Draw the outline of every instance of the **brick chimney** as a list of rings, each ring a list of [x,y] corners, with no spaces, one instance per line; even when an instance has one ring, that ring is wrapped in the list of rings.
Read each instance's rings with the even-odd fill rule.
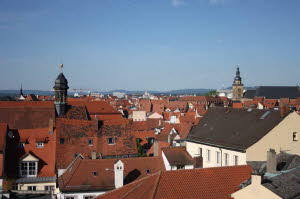
[[[269,149],[271,150],[267,151],[267,168],[266,172],[271,173],[275,173],[276,171],[277,164],[276,157],[276,153],[274,149]]]
[[[158,150],[159,146],[158,145],[158,141],[156,140],[154,140],[153,147],[153,156],[156,156],[157,158],[158,154]]]
[[[124,183],[123,180],[124,182],[124,163],[120,160],[118,160],[114,165],[114,172],[115,188],[117,188],[122,187]]]

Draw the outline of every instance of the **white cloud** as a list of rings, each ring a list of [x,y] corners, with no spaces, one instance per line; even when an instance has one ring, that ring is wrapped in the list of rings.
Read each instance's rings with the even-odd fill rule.
[[[176,7],[179,6],[180,6],[185,4],[185,0],[171,0],[172,5]]]

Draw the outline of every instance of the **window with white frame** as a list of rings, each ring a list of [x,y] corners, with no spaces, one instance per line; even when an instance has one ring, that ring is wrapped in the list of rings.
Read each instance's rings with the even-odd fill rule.
[[[235,155],[234,156],[234,165],[238,165],[239,161],[239,157]]]
[[[220,152],[218,151],[216,151],[216,163],[219,164],[220,164]]]
[[[43,148],[44,146],[44,142],[36,142],[36,147],[39,148]]]
[[[90,196],[84,196],[84,199],[93,199],[97,196],[93,195],[88,195]]]
[[[210,159],[210,152],[211,152],[208,148],[207,151],[207,160],[209,163]]]
[[[75,196],[66,196],[66,199],[77,199],[79,197]]]
[[[55,190],[55,187],[52,185],[46,185],[45,187],[44,185],[44,190],[47,191],[51,191]]]
[[[229,154],[228,153],[224,153],[224,158],[225,156],[224,160],[225,158],[225,166],[228,166],[229,164]]]
[[[20,167],[20,175],[23,177],[35,177],[37,174],[37,170],[38,162],[32,161],[23,161],[25,162],[21,162]]]
[[[36,191],[36,186],[29,186],[27,187],[28,191]]]

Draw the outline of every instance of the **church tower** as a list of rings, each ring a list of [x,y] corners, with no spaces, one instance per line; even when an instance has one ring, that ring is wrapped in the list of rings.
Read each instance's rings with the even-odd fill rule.
[[[55,103],[54,101],[56,111],[58,116],[64,116],[65,112],[66,114],[67,104],[67,92],[69,87],[68,86],[68,82],[64,75],[62,71],[63,65],[63,64],[60,65],[61,71],[61,72],[58,76],[55,81],[55,84],[53,88],[55,93]]]
[[[244,88],[242,82],[242,77],[241,79],[240,74],[239,67],[237,67],[236,76],[235,75],[234,81],[232,85],[232,100],[235,101],[240,101],[243,96],[243,92]]]

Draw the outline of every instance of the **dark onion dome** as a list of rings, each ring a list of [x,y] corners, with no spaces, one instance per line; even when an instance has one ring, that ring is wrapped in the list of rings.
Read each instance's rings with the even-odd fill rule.
[[[70,87],[68,87],[68,82],[63,73],[60,73],[56,79],[55,82],[55,84],[53,88],[56,90],[66,90]]]
[[[236,76],[234,80],[237,81],[241,81],[240,73],[239,68],[238,66],[236,73]]]

